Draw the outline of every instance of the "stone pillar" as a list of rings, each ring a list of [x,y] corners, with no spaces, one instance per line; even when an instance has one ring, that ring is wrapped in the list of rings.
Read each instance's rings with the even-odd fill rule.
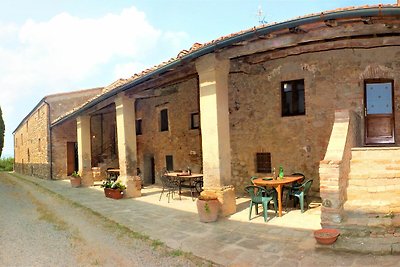
[[[323,228],[337,227],[344,221],[344,204],[346,199],[348,179],[350,171],[350,162],[352,157],[351,152],[351,148],[357,144],[356,139],[357,132],[351,128],[356,124],[355,116],[349,116],[352,114],[347,110],[335,110],[335,119],[332,130],[327,149],[324,159],[320,163],[319,171],[320,177],[320,195],[322,200],[321,215],[321,224]]]
[[[219,199],[222,205],[222,215],[226,216],[236,212],[235,194],[232,187],[225,187],[230,183],[231,175],[231,167],[229,119],[228,79],[230,63],[229,60],[218,60],[213,53],[199,58],[196,62],[196,68],[199,76],[200,100],[200,111],[202,138],[202,144],[204,183],[204,189],[207,190],[220,192]]]
[[[135,110],[134,105],[135,101],[120,93],[115,100],[116,110],[117,137],[118,141],[118,150],[120,175],[118,179],[127,186],[125,197],[131,198],[132,197],[141,197],[141,181],[139,176],[137,176],[137,155],[135,115]]]
[[[91,138],[90,115],[84,115],[77,118],[77,133],[78,153],[78,157],[79,173],[82,178],[82,186],[93,186],[93,178],[91,168]]]

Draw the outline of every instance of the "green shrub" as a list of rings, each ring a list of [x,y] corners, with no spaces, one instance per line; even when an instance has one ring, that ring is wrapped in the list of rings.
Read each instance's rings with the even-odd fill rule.
[[[0,171],[13,171],[13,168],[14,158],[10,157],[6,158],[1,158],[0,161]]]

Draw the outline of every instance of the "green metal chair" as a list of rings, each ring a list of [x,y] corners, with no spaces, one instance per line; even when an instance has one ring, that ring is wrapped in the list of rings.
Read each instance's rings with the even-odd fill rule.
[[[306,200],[307,195],[310,189],[313,182],[313,179],[311,179],[304,182],[299,186],[294,186],[289,190],[287,195],[286,196],[286,204],[288,201],[289,196],[293,196],[299,199],[300,203],[301,212],[304,213],[304,203]]]
[[[251,220],[251,216],[253,205],[255,205],[255,210],[257,215],[258,213],[258,204],[262,204],[264,221],[266,222],[268,217],[268,206],[269,202],[273,199],[273,197],[267,196],[267,190],[263,187],[252,185],[245,187],[245,191],[249,194],[251,198],[250,205],[249,220]],[[277,202],[274,201],[275,215],[277,212]]]

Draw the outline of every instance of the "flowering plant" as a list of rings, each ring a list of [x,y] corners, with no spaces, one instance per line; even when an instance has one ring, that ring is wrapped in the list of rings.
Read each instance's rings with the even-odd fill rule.
[[[74,171],[70,176],[74,178],[80,178],[80,176],[78,172]]]
[[[126,187],[126,186],[119,181],[115,181],[115,182],[107,180],[108,181],[104,181],[102,185],[100,186],[104,188],[119,189],[117,190],[122,191],[127,188]]]

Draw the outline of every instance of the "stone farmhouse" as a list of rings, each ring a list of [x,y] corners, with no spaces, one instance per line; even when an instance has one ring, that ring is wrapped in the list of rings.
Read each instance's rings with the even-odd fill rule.
[[[138,168],[144,184],[159,183],[161,168],[182,169],[189,167],[204,174],[204,189],[218,191],[224,215],[235,213],[235,194],[241,195],[251,176],[269,175],[273,168],[282,165],[286,173],[301,172],[313,180],[312,193],[322,197],[321,225],[374,235],[395,235],[400,223],[400,75],[400,8],[395,4],[341,9],[310,15],[279,23],[256,27],[202,44],[195,44],[169,61],[103,88],[45,97],[15,130],[15,170],[19,172],[55,179],[66,178],[73,170],[78,169],[86,186],[92,185],[97,173],[108,167],[120,167],[120,177],[128,186],[128,197],[140,197]],[[75,97],[102,91],[90,98],[80,97],[81,103]],[[53,112],[62,103],[63,108]]]

